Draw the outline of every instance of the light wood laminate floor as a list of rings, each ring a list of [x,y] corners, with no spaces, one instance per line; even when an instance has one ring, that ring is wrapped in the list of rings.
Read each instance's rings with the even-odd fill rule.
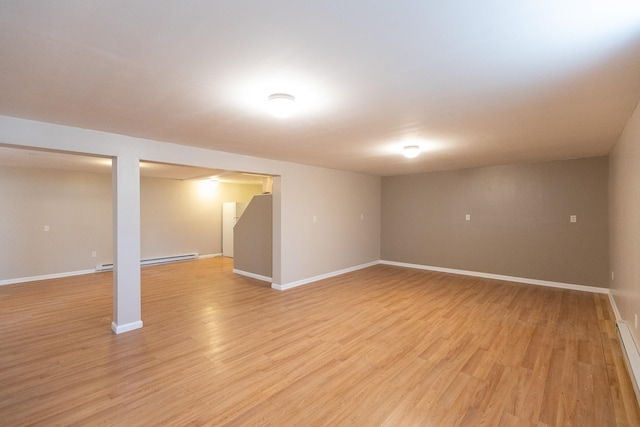
[[[266,283],[231,274],[232,260],[223,258],[143,268],[142,295],[144,328],[120,335],[112,335],[112,274],[105,273],[0,287],[0,426],[100,425],[137,426],[153,425],[402,426],[426,425],[439,426],[616,426],[640,426],[640,415],[622,357],[608,296],[380,265],[283,292],[272,290]]]

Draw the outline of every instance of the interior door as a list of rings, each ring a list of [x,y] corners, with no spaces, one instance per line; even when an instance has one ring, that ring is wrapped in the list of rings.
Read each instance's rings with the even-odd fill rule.
[[[222,248],[223,256],[228,257],[233,257],[233,228],[236,222],[236,202],[223,202],[222,229]]]

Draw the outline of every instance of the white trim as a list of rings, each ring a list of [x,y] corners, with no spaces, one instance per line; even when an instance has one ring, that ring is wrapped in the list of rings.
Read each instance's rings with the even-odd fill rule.
[[[140,321],[131,322],[126,324],[120,325],[116,325],[116,323],[112,322],[111,326],[112,330],[115,334],[119,334],[131,331],[137,329],[141,328],[143,327],[143,323],[140,319]]]
[[[391,261],[381,260],[380,264],[419,269],[463,275],[500,280],[513,282],[543,286],[574,290],[596,293],[609,294],[609,288],[604,288],[573,284],[540,280],[487,273],[430,266],[406,263]]]
[[[260,275],[257,274],[244,271],[235,269],[233,269],[233,273],[252,278],[257,279],[262,281],[271,282],[273,278],[269,277]]]
[[[313,282],[340,275],[377,265],[381,262],[379,260],[371,262],[348,268],[312,277],[281,285],[281,284],[272,283],[272,288],[282,291]]]
[[[616,324],[622,348],[622,352],[624,355],[625,363],[632,381],[636,398],[636,399],[640,405],[640,391],[639,387],[640,379],[640,355],[637,347],[629,329],[628,323],[619,319]]]
[[[216,254],[212,254],[198,255],[197,259],[199,260],[202,259],[213,258],[217,257],[221,257],[222,255],[222,253],[214,253]]]
[[[37,276],[18,278],[12,279],[0,280],[0,286],[13,284],[18,283],[28,282],[68,277],[80,275],[91,274],[95,273],[94,268],[89,270],[84,270],[68,272],[52,274]]]
[[[617,306],[613,295],[611,291],[609,293],[609,300],[615,315],[616,321],[620,321],[623,319],[622,318],[619,311]]]
[[[624,356],[626,366],[633,385],[636,398],[640,405],[640,355],[638,349],[627,322],[623,321],[614,298],[612,292],[609,292],[609,299],[616,318],[616,325],[621,346],[622,352]]]

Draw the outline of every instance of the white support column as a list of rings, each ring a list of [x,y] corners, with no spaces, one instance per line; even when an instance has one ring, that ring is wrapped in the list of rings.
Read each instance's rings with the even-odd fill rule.
[[[114,245],[113,302],[113,317],[112,330],[117,334],[137,329],[142,327],[141,312],[140,229],[140,174],[139,159],[133,156],[119,156],[113,159],[112,173]]]

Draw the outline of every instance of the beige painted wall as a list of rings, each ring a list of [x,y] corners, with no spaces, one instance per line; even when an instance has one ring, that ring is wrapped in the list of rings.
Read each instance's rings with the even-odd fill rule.
[[[377,261],[380,257],[380,177],[320,168],[157,141],[141,139],[129,136],[15,118],[0,115],[0,143],[33,149],[57,150],[82,154],[123,158],[137,158],[142,160],[266,174],[275,176],[273,188],[274,216],[274,259],[273,278],[275,283],[282,285],[308,280],[318,276]],[[320,220],[314,224],[311,219],[315,212]],[[136,215],[135,209],[130,209],[129,215]],[[124,206],[122,215],[128,214]],[[362,212],[364,219],[359,219]]]
[[[196,252],[202,255],[222,253],[221,228],[222,202],[249,202],[254,195],[262,191],[262,185],[243,185],[223,183],[216,187],[205,181],[180,181],[167,179],[141,178],[141,259]]]
[[[0,167],[0,236],[0,280],[70,272],[94,268],[99,262],[112,262],[112,236],[111,177],[107,175],[53,170]],[[97,252],[97,258],[90,257],[92,250]],[[44,231],[44,225],[49,225],[49,232]]]
[[[280,184],[282,201],[281,221],[283,228],[281,246],[282,254],[289,262],[287,270],[282,272],[282,285],[309,277],[316,277],[326,273],[374,262],[380,259],[380,178],[355,173],[308,167],[292,164],[289,169],[290,173],[282,176]]]
[[[608,287],[608,157],[527,164],[522,164],[382,178],[382,259],[393,261],[581,285]],[[577,215],[577,223],[569,223],[570,215]],[[465,221],[465,214],[470,214],[471,220]]]
[[[614,273],[614,278],[611,282],[611,290],[622,319],[628,322],[636,343],[640,343],[640,332],[635,327],[635,315],[640,316],[640,103],[632,116],[610,156],[610,226],[611,238],[610,243],[611,269]]]
[[[112,200],[111,175],[46,169],[0,167],[0,236],[0,280],[6,280],[94,269],[96,264],[112,262]],[[146,258],[196,252],[202,255],[221,253],[221,214],[223,201],[247,201],[262,190],[261,185],[237,185],[221,183],[219,187],[212,187],[206,182],[141,178],[141,257]],[[49,225],[49,232],[44,231],[44,225]],[[92,251],[96,252],[96,258],[91,256]]]

